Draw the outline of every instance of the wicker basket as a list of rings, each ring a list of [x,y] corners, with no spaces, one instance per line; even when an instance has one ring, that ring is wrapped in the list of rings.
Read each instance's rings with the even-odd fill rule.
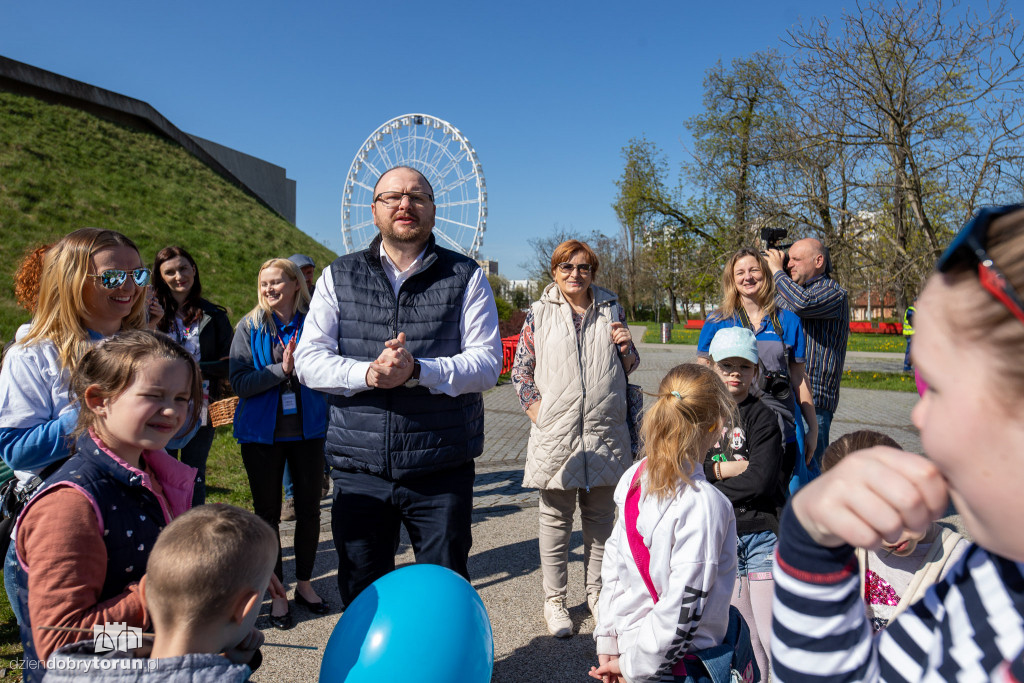
[[[210,422],[213,427],[217,427],[233,423],[233,417],[239,401],[238,396],[223,399],[209,404],[208,409]]]

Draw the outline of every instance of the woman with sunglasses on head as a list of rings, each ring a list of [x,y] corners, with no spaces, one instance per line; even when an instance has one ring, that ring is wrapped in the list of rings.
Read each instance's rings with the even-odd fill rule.
[[[193,437],[180,449],[168,448],[168,453],[198,470],[199,474],[193,493],[192,507],[204,504],[206,495],[206,464],[216,431],[208,418],[208,403],[222,399],[220,380],[228,378],[229,368],[228,356],[234,333],[225,309],[201,297],[202,288],[196,262],[184,248],[177,246],[168,246],[158,252],[154,262],[154,291],[163,314],[156,321],[156,329],[169,335],[190,352],[199,364],[203,376],[204,402],[201,425]]]
[[[240,446],[252,496],[254,512],[278,532],[282,502],[282,478],[286,462],[290,470],[293,484],[296,519],[294,543],[296,586],[294,600],[315,615],[328,614],[329,608],[310,585],[320,532],[320,503],[324,461],[324,444],[327,426],[327,395],[302,385],[295,373],[294,351],[302,333],[310,298],[304,279],[298,267],[287,259],[273,258],[262,264],[258,277],[258,303],[237,325],[230,350],[230,380],[240,400],[234,416],[234,435]],[[286,630],[295,626],[287,598],[279,595],[272,600],[270,622],[275,628]],[[280,550],[274,574],[284,582]]]
[[[146,291],[151,272],[144,267],[138,249],[130,239],[115,231],[84,227],[65,236],[45,253],[35,312],[27,332],[7,351],[0,374],[0,456],[15,472],[26,497],[33,493],[46,475],[71,454],[67,436],[73,431],[78,415],[68,396],[69,378],[83,355],[93,343],[124,329],[144,329],[146,322]],[[13,595],[10,584],[13,544],[8,551],[4,575],[9,598]]]
[[[782,516],[775,574],[776,587],[772,642],[773,679],[781,681],[863,680],[878,681],[1024,681],[1024,537],[1018,525],[1024,516],[1024,415],[1019,408],[1024,391],[1024,366],[1020,361],[1024,336],[1024,205],[983,210],[961,230],[939,261],[918,300],[912,357],[928,387],[912,413],[926,457],[882,446],[854,452],[795,494]],[[855,548],[878,549],[897,540],[905,530],[920,533],[945,512],[950,497],[974,541],[950,572],[874,638],[863,604]]]
[[[532,306],[521,333],[511,376],[523,408],[532,422],[523,486],[540,489],[540,523],[539,538],[544,594],[544,616],[549,632],[558,638],[572,635],[572,623],[566,607],[568,551],[577,499],[581,510],[588,606],[596,621],[604,546],[612,530],[615,516],[614,487],[633,461],[627,419],[627,375],[639,366],[639,357],[626,324],[625,313],[615,294],[593,284],[599,265],[598,257],[585,242],[570,239],[555,248],[551,261],[551,273],[554,280]]]

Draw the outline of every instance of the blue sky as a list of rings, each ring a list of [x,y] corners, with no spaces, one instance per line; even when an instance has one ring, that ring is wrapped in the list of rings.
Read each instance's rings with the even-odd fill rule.
[[[499,261],[501,274],[511,278],[526,276],[520,265],[533,256],[527,241],[560,228],[615,234],[620,229],[611,206],[622,166],[621,147],[641,133],[659,145],[677,167],[690,143],[683,121],[701,111],[702,83],[707,68],[765,48],[781,48],[780,36],[796,24],[825,13],[837,19],[846,2],[735,0],[720,2],[585,2],[523,0],[519,2],[297,2],[185,0],[176,3],[3,0],[0,4],[0,54],[148,102],[181,129],[282,166],[297,183],[297,227],[341,253],[340,209],[343,184],[352,158],[366,137],[388,119],[411,111],[435,115],[457,126],[475,146],[487,180],[490,213],[481,256]]]

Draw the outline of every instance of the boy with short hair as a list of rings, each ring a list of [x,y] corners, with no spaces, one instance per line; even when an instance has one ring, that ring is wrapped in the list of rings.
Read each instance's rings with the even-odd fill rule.
[[[146,573],[140,583],[142,599],[153,625],[154,634],[148,660],[137,660],[137,653],[112,651],[97,654],[95,640],[82,641],[62,648],[49,659],[45,681],[175,681],[194,676],[221,681],[247,681],[264,636],[254,626],[277,559],[278,539],[269,525],[253,514],[230,505],[214,504],[195,508],[177,518],[161,532],[149,556]]]

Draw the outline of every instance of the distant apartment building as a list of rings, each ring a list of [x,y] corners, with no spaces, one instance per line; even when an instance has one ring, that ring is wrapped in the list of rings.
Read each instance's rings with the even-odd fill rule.
[[[499,271],[498,262],[482,259],[478,259],[476,261],[483,271],[486,277],[490,277],[492,275],[499,275]]]

